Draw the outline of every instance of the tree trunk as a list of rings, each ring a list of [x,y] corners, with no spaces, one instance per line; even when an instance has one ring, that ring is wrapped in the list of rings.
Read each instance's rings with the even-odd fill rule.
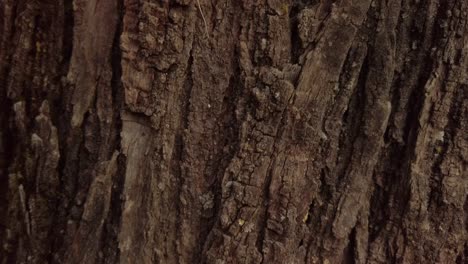
[[[468,263],[468,1],[462,0],[170,0],[0,0],[0,242],[0,263],[214,263]]]

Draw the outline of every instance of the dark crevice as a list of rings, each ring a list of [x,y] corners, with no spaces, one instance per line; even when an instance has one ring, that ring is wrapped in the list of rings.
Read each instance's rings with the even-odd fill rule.
[[[122,154],[120,154],[117,159],[117,172],[112,181],[112,189],[111,194],[110,209],[103,229],[102,240],[103,254],[102,263],[118,263],[119,261],[120,252],[118,240],[121,222],[121,217],[123,209],[122,195],[124,187],[125,178],[126,162],[126,157]]]
[[[450,12],[454,5],[452,0],[445,1],[439,1],[437,5],[437,12],[435,16],[433,26],[431,32],[432,39],[428,39],[429,43],[432,43],[437,46],[442,46],[442,47],[446,46],[448,40],[447,35],[450,30],[450,27],[441,26],[445,24],[445,23],[450,24],[451,20],[447,15],[449,10]],[[424,39],[423,37],[419,39]]]
[[[58,169],[61,179],[65,166],[65,162],[66,158],[63,154],[67,153],[65,146],[67,145],[66,140],[68,127],[70,123],[71,117],[66,105],[67,91],[69,87],[65,80],[68,73],[70,63],[73,49],[74,22],[73,1],[71,0],[63,0],[63,23],[62,56],[59,69],[60,69],[59,76],[60,76],[59,85],[59,94],[51,102],[51,117],[58,130],[58,138],[61,156],[60,154]]]
[[[263,199],[263,206],[262,211],[263,211],[261,215],[262,223],[259,227],[260,230],[257,238],[256,245],[258,251],[262,256],[261,264],[265,263],[264,260],[263,249],[266,236],[268,219],[269,217],[268,213],[269,208],[270,198],[270,189],[271,183],[273,176],[273,168],[275,164],[275,159],[273,155],[268,171],[268,174],[266,179],[262,193]]]
[[[355,264],[356,262],[357,238],[356,232],[356,227],[354,227],[351,231],[348,237],[348,244],[344,250],[343,255],[343,259],[342,264]]]
[[[404,139],[408,150],[413,150],[415,146],[416,142],[416,138],[419,133],[420,126],[419,123],[419,118],[421,111],[425,98],[425,86],[430,76],[433,67],[432,62],[428,56],[424,61],[423,65],[425,65],[424,69],[422,69],[417,82],[417,86],[412,91],[409,97],[408,104],[407,117],[405,122],[404,133]]]
[[[351,162],[353,151],[353,144],[359,135],[359,131],[363,122],[363,115],[366,108],[365,103],[365,85],[367,77],[369,73],[369,53],[364,60],[359,75],[355,90],[351,96],[348,107],[343,116],[343,129],[340,135],[338,157],[342,157],[339,163],[343,166],[338,166],[335,175],[337,178],[337,182],[342,183],[339,185],[343,186],[347,183],[345,182],[347,168]]]
[[[329,168],[326,167],[321,169],[320,174],[320,189],[319,193],[322,200],[328,201],[332,201],[335,187],[330,181],[329,178],[331,173]],[[311,212],[312,208],[309,208],[309,212]],[[320,213],[327,213],[324,211]],[[311,219],[311,216],[309,216],[309,219]]]
[[[69,147],[75,143],[68,140],[69,132],[69,127],[71,118],[71,114],[67,107],[67,103],[69,84],[65,82],[68,71],[72,53],[73,45],[74,15],[73,8],[73,4],[71,0],[63,0],[62,5],[63,9],[60,15],[63,19],[62,29],[61,58],[59,70],[56,81],[59,88],[57,95],[51,97],[50,103],[52,123],[57,127],[57,133],[60,156],[57,169],[59,176],[59,188],[60,192],[57,198],[58,202],[54,211],[53,221],[52,225],[55,227],[52,231],[51,238],[51,246],[52,250],[48,257],[48,263],[59,263],[61,257],[51,252],[55,252],[63,246],[63,234],[62,230],[66,230],[66,210],[68,198],[67,192],[63,189],[66,184],[65,175],[71,175],[68,173],[76,173],[78,169],[74,166],[70,167],[70,161],[71,155],[75,150]]]
[[[468,242],[465,242],[464,246],[462,250],[462,252],[460,252],[456,259],[456,264],[464,264],[468,263]]]
[[[76,195],[79,183],[80,173],[83,162],[81,159],[87,154],[83,153],[84,145],[84,129],[85,125],[80,129],[70,130],[70,134],[67,134],[68,138],[64,140],[64,145],[60,147],[61,156],[64,158],[63,170],[58,172],[63,176],[59,178],[59,203],[57,207],[53,225],[54,229],[52,252],[61,252],[55,256],[51,255],[50,258],[50,263],[60,263],[63,252],[66,248],[64,234],[64,230],[67,230],[67,221],[71,215],[70,214],[74,204],[74,198]],[[86,124],[90,113],[86,113],[83,124]],[[64,129],[68,129],[66,126]]]
[[[299,243],[298,246],[298,248],[302,247],[304,244],[304,238],[302,238]]]
[[[11,26],[7,32],[3,31],[0,37],[0,42],[2,50],[1,49],[0,66],[0,89],[5,89],[5,96],[7,96],[7,79],[10,73],[13,54],[15,54],[17,46],[17,42],[16,40],[20,37],[16,34],[17,30],[17,26],[16,22],[20,8],[19,7],[20,4],[18,0],[14,2],[14,7],[11,8],[12,12],[9,22]]]
[[[408,104],[407,116],[404,129],[404,139],[408,150],[414,149],[410,144],[415,143],[415,138],[418,134],[419,128],[419,115],[425,99],[425,86],[434,68],[434,63],[430,56],[429,52],[420,49],[416,54],[410,54],[411,61],[419,61],[421,66],[414,71],[414,65],[406,64],[403,69],[418,75],[416,87],[412,90],[408,100]],[[424,16],[416,16],[414,23],[412,26],[413,29],[411,37],[415,40],[422,39],[426,39],[424,35],[424,31],[423,29],[425,25]],[[435,43],[435,39],[430,42],[427,43]],[[433,34],[434,38],[439,34]]]
[[[305,220],[306,225],[310,226],[312,223],[312,218],[314,210],[316,206],[315,205],[315,200],[309,205],[307,213],[307,217],[303,220]],[[326,186],[325,189],[327,189]]]
[[[391,196],[392,193],[396,193],[400,187],[395,183],[400,183],[400,174],[397,166],[387,166],[385,171],[377,170],[374,173],[374,179],[376,178],[376,174],[382,174],[381,177],[382,181],[381,184],[374,184],[374,189],[372,192],[370,199],[369,226],[369,241],[372,242],[376,240],[382,230],[385,230],[386,224],[390,219],[393,208],[389,207]],[[387,151],[382,151],[380,159],[389,164],[400,164],[405,160],[401,154],[401,149],[397,147],[389,147]],[[398,196],[404,196],[402,192]]]
[[[13,163],[20,164],[25,164],[20,161],[15,161],[15,157],[17,158],[24,159],[24,155],[15,155],[24,149],[24,143],[18,130],[14,123],[15,112],[13,111],[14,99],[7,94],[10,87],[9,77],[16,74],[12,71],[13,65],[13,56],[19,46],[18,41],[20,35],[16,33],[19,27],[16,22],[19,14],[25,7],[20,7],[21,3],[13,1],[12,14],[10,20],[11,26],[10,31],[4,32],[0,38],[2,50],[0,61],[0,153],[0,244],[0,263],[17,263],[17,258],[18,248],[21,242],[19,238],[14,233],[12,237],[7,235],[8,226],[17,221],[22,222],[23,220],[17,219],[17,216],[9,213],[10,202],[8,198],[11,193],[9,183],[9,174],[24,168],[12,168]],[[29,244],[26,240],[24,248],[29,250]],[[24,230],[23,226],[20,230]]]
[[[182,218],[181,213],[182,215],[182,206],[180,201],[183,194],[183,186],[185,182],[184,176],[185,174],[183,165],[184,155],[184,141],[183,128],[180,132],[175,135],[174,144],[174,149],[173,156],[171,159],[171,167],[173,171],[173,175],[176,177],[177,183],[177,187],[175,197],[180,199],[175,200],[175,211],[177,212],[176,221],[176,227],[175,229],[177,234],[176,237],[181,238]],[[173,245],[177,253],[177,241],[173,241]],[[154,258],[157,259],[157,255],[155,253]],[[177,257],[179,263],[179,254]]]
[[[191,98],[193,86],[194,85],[193,80],[193,64],[194,58],[192,53],[193,51],[193,46],[191,52],[190,50],[190,55],[187,64],[187,69],[186,71],[187,77],[184,84],[184,92],[181,99],[182,101],[182,120],[181,129],[187,129],[189,125],[189,118],[191,103]]]
[[[177,234],[176,237],[182,237],[181,233],[182,223],[182,207],[180,199],[184,194],[183,187],[185,183],[184,175],[185,177],[184,164],[184,141],[185,131],[189,125],[189,117],[191,105],[191,98],[193,86],[193,60],[194,62],[193,52],[195,41],[193,41],[189,56],[187,63],[186,74],[186,78],[183,87],[183,92],[180,97],[181,109],[180,130],[175,134],[174,150],[170,166],[177,183],[176,193],[174,194],[177,199],[174,204],[176,213],[176,230]],[[173,241],[173,245],[176,253],[178,249],[177,241]],[[157,255],[153,256],[156,260]],[[179,262],[179,254],[177,258]]]
[[[395,76],[391,86],[389,94],[390,94],[391,100],[392,109],[399,109],[400,107],[400,99],[401,94],[398,90],[399,87],[403,87],[403,81],[400,76],[399,73],[395,73]],[[394,121],[396,112],[398,111],[393,110],[390,114],[388,121],[388,125],[386,130],[384,134],[384,144],[390,144],[392,141],[392,134],[394,127],[392,125]]]
[[[408,53],[400,56],[406,61],[395,75],[390,92],[392,105],[394,109],[389,118],[389,125],[384,135],[385,146],[380,158],[385,165],[373,174],[380,174],[381,183],[376,185],[371,197],[371,208],[369,220],[369,241],[375,241],[388,228],[394,226],[401,229],[405,213],[408,209],[407,204],[410,199],[409,179],[408,175],[411,159],[419,129],[419,117],[424,101],[424,88],[433,68],[426,43],[419,45],[423,48],[416,50],[410,46]],[[428,39],[424,34],[426,26],[425,16],[409,16],[413,18],[408,25],[411,30],[408,36],[398,36],[408,40],[409,45],[413,45],[417,40]],[[395,120],[397,113],[402,113],[406,116],[403,125],[401,138],[397,135],[399,127],[393,126],[400,120]],[[404,21],[400,14],[398,25],[398,32],[406,32],[401,30]],[[389,249],[386,254],[396,260],[396,255],[394,251]],[[404,50],[397,50],[397,54],[401,54]],[[417,78],[415,86],[413,78]]]
[[[302,53],[302,42],[299,35],[299,23],[298,16],[301,10],[299,5],[294,3],[293,4],[290,9],[289,16],[290,22],[291,40],[291,61],[293,64],[297,64],[299,62],[299,58]]]
[[[5,228],[9,225],[10,218],[8,215],[8,208],[9,200],[8,202],[9,186],[9,166],[13,163],[15,155],[14,156],[16,143],[20,141],[16,138],[18,134],[16,130],[10,126],[9,117],[14,117],[13,106],[12,102],[6,95],[6,86],[1,85],[0,90],[0,127],[1,125],[0,140],[0,217],[0,242],[2,246],[0,248],[0,262],[5,261],[8,263],[16,263],[15,251],[9,252],[8,250],[17,247],[12,244],[13,248],[3,246],[15,241],[8,241]]]
[[[404,152],[405,146],[391,136],[395,128],[392,125],[397,111],[393,110],[390,115],[388,125],[384,135],[384,143],[383,150],[380,154],[379,160],[382,160],[381,164],[390,164],[382,170],[378,169],[374,172],[374,187],[370,199],[369,234],[369,242],[375,241],[386,227],[387,224],[392,217],[393,210],[400,211],[405,208],[395,208],[389,207],[390,201],[392,194],[398,193],[398,197],[407,197],[404,190],[402,191],[400,184],[402,176],[398,164],[403,164],[405,160],[405,156],[400,154]],[[401,87],[404,87],[404,80],[400,77],[399,73],[396,73],[390,89],[390,93],[392,109],[400,109]],[[382,181],[377,183],[377,177]]]
[[[112,180],[113,184],[111,194],[111,199],[109,211],[103,230],[102,241],[103,252],[102,257],[99,261],[102,263],[118,263],[120,255],[119,243],[118,238],[120,229],[123,206],[122,195],[124,188],[126,165],[126,156],[120,153],[117,160],[117,171]],[[123,109],[124,101],[124,91],[121,79],[122,73],[122,51],[120,47],[120,40],[123,30],[124,4],[123,0],[118,0],[117,5],[118,15],[116,29],[113,42],[111,57],[112,72],[111,87],[113,102],[113,120],[111,128],[111,138],[108,143],[115,148],[110,148],[108,154],[110,159],[116,149],[122,152],[121,139],[120,134],[122,130],[121,110]]]
[[[0,125],[1,129],[0,134],[0,217],[0,242],[2,246],[0,248],[0,263],[16,263],[16,256],[7,250],[10,248],[4,247],[9,244],[6,234],[6,229],[9,220],[8,211],[9,170],[8,169],[12,163],[14,158],[15,142],[17,142],[16,131],[11,127],[9,118],[14,117],[13,106],[13,102],[7,97],[7,84],[8,76],[11,70],[11,56],[6,53],[11,52],[12,48],[8,49],[3,49],[1,54],[0,61]],[[12,27],[9,37],[6,35],[0,36],[0,44],[11,45],[15,31],[14,22],[16,18],[16,7],[15,5],[11,19]],[[2,30],[2,33],[6,34],[7,33]],[[1,10],[3,15],[3,10]]]
[[[61,71],[62,69],[61,75],[66,76],[68,72],[72,54],[73,48],[74,24],[74,23],[73,0],[63,0],[64,10],[63,16],[64,18],[63,22],[64,24],[63,28],[62,51],[62,59],[61,64],[62,66]]]
[[[300,14],[304,9],[317,4],[320,2],[317,0],[294,0],[291,5],[289,9],[290,32],[291,36],[290,35],[291,49],[291,62],[294,64],[299,64],[300,58],[303,54],[305,50],[301,39],[299,33],[299,18]]]
[[[37,49],[32,46],[28,52],[28,58],[32,58],[25,62],[26,66],[26,69],[24,69],[25,78],[24,82],[29,84],[33,87],[23,87],[21,91],[22,93],[19,98],[14,98],[17,100],[21,98],[25,103],[25,114],[27,118],[26,121],[26,131],[32,131],[34,124],[34,118],[30,118],[38,115],[38,110],[39,108],[37,104],[42,102],[41,98],[36,96],[35,91],[41,88],[34,85],[33,78],[38,74],[34,72],[37,62]],[[33,30],[32,28],[31,41],[33,43],[37,43],[39,40],[38,32],[43,30],[40,26],[40,15],[36,14],[34,17]]]

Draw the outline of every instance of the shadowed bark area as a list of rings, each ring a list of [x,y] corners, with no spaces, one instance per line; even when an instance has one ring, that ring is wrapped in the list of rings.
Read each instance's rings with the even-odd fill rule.
[[[15,263],[257,263],[468,263],[468,2],[461,0],[161,0],[1,0],[0,5],[0,247],[0,264]]]

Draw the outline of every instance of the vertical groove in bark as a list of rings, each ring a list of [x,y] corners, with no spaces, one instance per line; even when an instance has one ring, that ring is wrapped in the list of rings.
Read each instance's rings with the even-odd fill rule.
[[[10,49],[6,48],[14,36],[14,23],[16,16],[16,8],[17,2],[6,2],[0,6],[0,13],[3,14],[0,23],[0,104],[1,108],[0,115],[0,124],[1,128],[0,137],[0,215],[4,216],[8,215],[8,205],[10,198],[8,197],[9,183],[9,175],[8,168],[14,159],[13,152],[15,147],[14,142],[15,142],[14,133],[11,128],[9,117],[13,115],[13,105],[10,99],[7,95],[8,78],[10,69],[9,65],[11,60]],[[9,258],[10,245],[7,244],[11,237],[8,230],[9,223],[7,217],[1,217],[0,222],[0,241],[2,245],[0,249],[1,263],[8,261],[15,261]]]
[[[120,153],[117,159],[117,170],[112,180],[112,190],[111,194],[110,207],[103,232],[101,245],[104,245],[97,255],[96,263],[118,263],[120,255],[120,251],[118,246],[118,238],[121,221],[122,209],[123,205],[122,198],[123,188],[125,177],[124,173],[126,165],[126,158]],[[111,58],[112,70],[111,89],[112,87],[113,112],[114,112],[111,129],[112,138],[111,143],[117,150],[122,151],[121,138],[122,124],[121,113],[124,102],[123,86],[121,81],[122,71],[122,67],[121,63],[122,57],[122,52],[120,46],[121,37],[123,29],[124,0],[119,0],[117,5],[118,15],[116,30],[112,47],[112,54]]]

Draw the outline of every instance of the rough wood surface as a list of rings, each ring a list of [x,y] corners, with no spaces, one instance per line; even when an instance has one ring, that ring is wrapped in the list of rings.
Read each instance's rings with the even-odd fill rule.
[[[241,263],[468,263],[468,1],[462,0],[110,0],[0,0],[0,263],[209,263],[218,264]]]

